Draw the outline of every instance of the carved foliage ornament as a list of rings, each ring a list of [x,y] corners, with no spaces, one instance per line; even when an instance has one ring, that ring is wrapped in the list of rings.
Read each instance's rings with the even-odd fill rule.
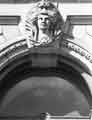
[[[39,2],[34,5],[33,7],[28,13],[26,17],[25,24],[25,33],[27,40],[28,45],[29,47],[36,46],[40,45],[45,43],[45,44],[50,42],[56,40],[58,37],[62,32],[62,27],[64,23],[64,22],[61,15],[60,14],[58,10],[55,6],[55,5],[51,3],[52,2],[45,0],[43,0]],[[49,40],[50,41],[46,40],[49,42],[40,41],[42,40],[39,41],[39,32],[38,21],[37,23],[39,15],[44,15],[48,16],[49,22],[50,20],[50,25],[48,30],[49,32],[47,33],[51,34],[47,36],[47,37]],[[44,37],[46,38],[46,36]]]

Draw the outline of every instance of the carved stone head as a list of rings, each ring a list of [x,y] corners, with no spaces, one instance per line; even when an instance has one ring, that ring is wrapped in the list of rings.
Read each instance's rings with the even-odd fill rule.
[[[53,39],[54,38],[61,32],[62,32],[62,27],[64,23],[64,22],[61,15],[60,14],[58,10],[55,6],[55,5],[50,2],[51,1],[45,0],[43,0],[39,2],[34,5],[33,7],[28,13],[26,17],[25,26],[25,30],[29,40],[37,41],[37,38],[39,33],[39,29],[48,29],[50,33],[54,34],[53,35]],[[46,24],[44,24],[44,22],[42,21],[46,20]]]

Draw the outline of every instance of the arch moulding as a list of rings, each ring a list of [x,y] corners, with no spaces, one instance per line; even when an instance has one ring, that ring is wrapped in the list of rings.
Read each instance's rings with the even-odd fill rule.
[[[0,80],[3,80],[4,77],[17,66],[21,64],[27,62],[25,61],[29,61],[31,66],[34,67],[42,67],[40,68],[55,67],[53,68],[57,67],[58,63],[58,62],[66,64],[73,68],[82,76],[88,87],[91,95],[92,95],[92,81],[91,83],[92,75],[92,57],[90,53],[81,47],[69,41],[63,40],[62,41],[60,45],[61,46],[56,47],[48,46],[44,46],[34,47],[30,49],[27,46],[25,38],[24,40],[19,41],[14,43],[10,45],[5,48],[3,48],[0,52],[0,73],[1,75]],[[10,63],[13,63],[12,66],[9,66]],[[29,57],[26,57],[27,56]]]

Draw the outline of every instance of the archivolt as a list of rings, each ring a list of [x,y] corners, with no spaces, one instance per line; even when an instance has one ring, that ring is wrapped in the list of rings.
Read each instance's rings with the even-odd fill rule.
[[[79,84],[80,87],[83,93],[83,91],[86,93],[84,93],[88,99],[89,103],[92,104],[90,99],[91,97],[92,92],[91,81],[91,70],[89,66],[85,64],[84,60],[80,59],[79,60],[79,55],[78,58],[75,51],[67,50],[69,49],[61,46],[61,48],[57,48],[41,47],[28,49],[26,44],[26,40],[21,40],[21,41],[14,43],[3,49],[2,50],[0,53],[0,85],[3,89],[2,84],[3,83],[7,82],[8,76],[13,77],[13,73],[11,76],[12,71],[15,71],[16,69],[23,70],[21,69],[25,70],[26,73],[27,71],[27,70],[31,72],[31,70],[35,69],[36,67],[40,67],[41,69],[45,69],[45,70],[49,68],[53,71],[53,70],[57,69],[61,70],[62,66],[64,66],[64,70],[68,65],[68,68],[72,69],[73,73],[75,73],[81,78],[81,82],[79,81],[74,82],[78,84]],[[52,58],[55,58],[55,64],[47,67],[43,65],[44,66],[41,66],[41,62],[38,62],[37,60],[42,61],[42,60],[44,57],[44,56],[48,59],[47,63],[50,59],[53,60]],[[34,59],[38,58],[38,57],[40,58],[36,60],[37,64],[39,66],[35,66],[34,68],[33,61]],[[17,83],[13,81],[9,81],[12,82],[13,84],[15,83]],[[7,86],[7,90],[8,89],[10,86]],[[37,73],[33,74],[36,75],[36,74]],[[83,89],[87,88],[86,89],[86,90]],[[70,53],[72,52],[73,54]],[[55,71],[54,72],[55,74]]]

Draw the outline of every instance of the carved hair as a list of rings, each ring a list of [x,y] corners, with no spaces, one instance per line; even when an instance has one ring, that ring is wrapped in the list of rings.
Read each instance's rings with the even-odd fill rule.
[[[50,2],[46,0],[41,0],[43,1],[38,2],[28,13],[26,17],[25,26],[26,34],[28,34],[29,38],[29,39],[33,40],[37,40],[36,39],[38,32],[38,27],[37,23],[38,17],[40,14],[44,14],[49,16],[50,22],[51,22],[50,31],[52,31],[54,39],[61,31],[62,33],[62,27],[64,23],[63,19],[58,10],[55,6],[55,5]]]

